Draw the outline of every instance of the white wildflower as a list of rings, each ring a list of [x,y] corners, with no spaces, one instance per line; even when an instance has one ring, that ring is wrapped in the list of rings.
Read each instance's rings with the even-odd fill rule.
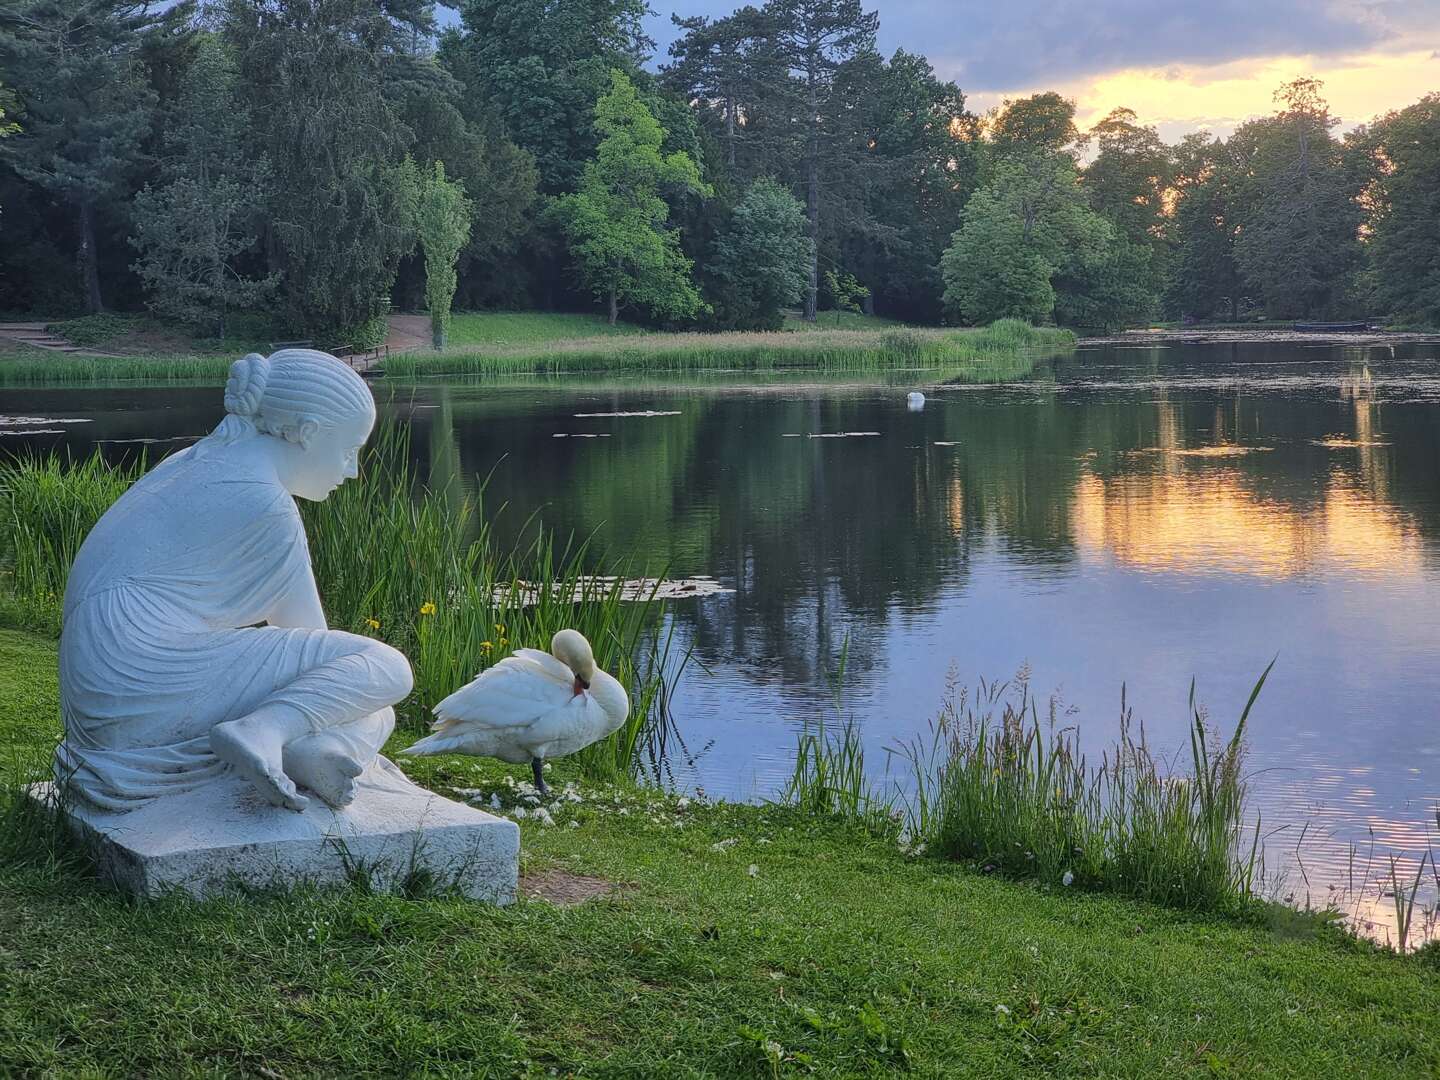
[[[757,864],[750,864],[747,868],[747,875],[753,878],[758,876],[759,868]]]
[[[571,819],[568,824],[568,827],[572,829],[576,829],[580,827],[580,823],[576,820]]]
[[[1011,1012],[1010,1008],[1003,1004],[997,1004],[995,1007],[996,1016],[1009,1016]]]
[[[711,852],[724,853],[733,845],[738,842],[738,838],[731,837],[715,843],[710,846]]]
[[[1066,870],[1062,876],[1061,881],[1062,885],[1067,887],[1073,884],[1075,877],[1072,871]]]

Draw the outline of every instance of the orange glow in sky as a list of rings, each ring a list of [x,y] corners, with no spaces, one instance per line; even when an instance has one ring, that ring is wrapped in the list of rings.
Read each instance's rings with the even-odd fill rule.
[[[1006,99],[1044,90],[1056,90],[1077,103],[1077,122],[1083,132],[1119,105],[1134,109],[1143,123],[1156,125],[1166,142],[1177,142],[1188,132],[1205,129],[1223,138],[1247,120],[1273,113],[1272,93],[1282,84],[1304,75],[1322,78],[1326,96],[1344,131],[1379,115],[1411,104],[1429,92],[1440,91],[1440,50],[1427,43],[1410,51],[1377,52],[1338,57],[1281,56],[1240,60],[1209,66],[1173,65],[1112,71],[1066,83],[1020,88],[1004,93],[975,93],[970,96],[970,108],[981,113]]]

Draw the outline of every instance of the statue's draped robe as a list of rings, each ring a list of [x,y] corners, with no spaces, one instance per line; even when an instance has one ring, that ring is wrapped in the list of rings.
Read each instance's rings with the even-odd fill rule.
[[[293,497],[257,463],[246,467],[210,437],[164,461],[130,488],[99,521],[76,557],[66,588],[60,655],[60,683],[65,736],[56,753],[56,776],[69,790],[104,808],[121,811],[158,795],[189,790],[219,775],[225,767],[209,751],[209,731],[219,722],[244,716],[264,703],[281,702],[303,713],[314,730],[357,722],[392,703],[378,695],[375,687],[394,684],[376,678],[368,640],[338,631],[262,626],[288,598],[315,588],[303,526]]]

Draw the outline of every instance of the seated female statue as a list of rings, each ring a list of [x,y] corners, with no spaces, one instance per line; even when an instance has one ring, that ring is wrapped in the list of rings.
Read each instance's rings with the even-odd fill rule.
[[[372,762],[394,726],[393,706],[411,691],[412,673],[404,655],[376,640],[327,628],[295,499],[321,500],[357,471],[357,455],[375,423],[375,402],[362,379],[338,360],[316,350],[286,349],[265,358],[252,353],[233,365],[225,393],[226,417],[210,435],[164,461],[134,484],[101,518],[75,559],[64,598],[60,669],[64,738],[56,753],[56,777],[72,793],[108,810],[124,811],[154,797],[191,790],[232,769],[250,781],[268,802],[298,811],[308,805],[302,787],[336,808],[354,799],[356,778]]]

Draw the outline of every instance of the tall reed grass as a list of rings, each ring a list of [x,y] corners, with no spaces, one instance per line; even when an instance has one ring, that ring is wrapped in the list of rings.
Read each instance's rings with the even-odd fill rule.
[[[1268,666],[1257,682],[1233,732],[1224,739],[1210,725],[1191,688],[1188,762],[1168,762],[1154,755],[1123,696],[1118,734],[1095,765],[1081,752],[1078,728],[1061,726],[1053,701],[1043,717],[1024,676],[1013,683],[982,683],[973,697],[951,679],[944,703],[927,736],[891,749],[892,759],[902,764],[902,778],[883,787],[865,779],[863,749],[854,728],[801,734],[788,798],[799,805],[847,818],[880,832],[898,834],[907,848],[976,863],[986,869],[1078,888],[1111,891],[1173,906],[1210,911],[1239,911],[1257,900],[1262,873],[1258,819],[1247,827],[1243,767],[1249,715],[1270,670]]]
[[[966,331],[920,328],[879,330],[819,330],[807,333],[757,332],[656,334],[636,336],[585,338],[435,354],[419,351],[389,357],[383,366],[387,377],[401,379],[436,375],[584,371],[685,371],[712,368],[762,370],[792,367],[825,370],[881,370],[898,366],[995,368],[995,377],[1012,377],[1033,365],[1036,352],[1065,350],[1076,340],[1069,331],[1034,327],[1022,320],[1006,319],[980,330]]]
[[[770,370],[791,368],[873,371],[902,367],[950,367],[961,369],[957,378],[1007,379],[1028,373],[1038,355],[1068,349],[1076,339],[1070,331],[1035,327],[1021,320],[1006,319],[979,330],[898,327],[880,330],[821,329],[804,333],[776,332],[601,334],[545,340],[531,336],[508,342],[481,340],[441,354],[423,350],[393,354],[384,363],[385,376],[407,380],[420,376],[576,372],[692,371],[701,369]],[[164,382],[223,383],[238,351],[222,354],[100,357],[26,352],[0,357],[0,386]]]
[[[27,351],[23,353],[0,356],[0,386],[37,385],[105,384],[120,382],[193,382],[199,384],[223,384],[234,361],[240,354],[238,349],[222,355],[176,355],[101,357]]]
[[[626,597],[623,567],[604,579],[587,572],[591,560],[583,545],[559,546],[546,535],[517,550],[500,550],[476,503],[425,487],[411,465],[405,432],[386,427],[368,449],[359,480],[342,485],[326,502],[302,504],[316,578],[331,626],[382,639],[406,653],[415,672],[415,691],[399,710],[403,722],[418,732],[434,703],[519,646],[546,648],[555,631],[572,626],[592,641],[598,662],[627,686],[633,704],[630,719],[618,733],[578,755],[584,772],[594,779],[617,779],[640,768],[643,750],[662,739],[667,682],[679,671],[663,632],[663,603],[653,596]],[[78,547],[105,509],[143,472],[143,468],[111,465],[98,456],[73,464],[53,456],[0,464],[0,595],[6,598],[0,617],[58,634],[66,577]]]
[[[83,541],[103,513],[143,471],[143,465],[112,466],[97,455],[76,463],[52,454],[39,459],[22,459],[0,467],[0,617],[11,624],[58,635],[62,600],[69,569]]]

